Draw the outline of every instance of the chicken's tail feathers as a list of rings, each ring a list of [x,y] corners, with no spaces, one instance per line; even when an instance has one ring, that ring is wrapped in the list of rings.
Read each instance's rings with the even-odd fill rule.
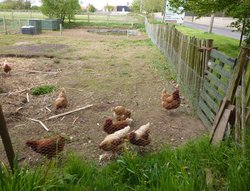
[[[35,143],[35,141],[28,140],[27,142],[26,140],[26,145],[29,146],[36,144]]]

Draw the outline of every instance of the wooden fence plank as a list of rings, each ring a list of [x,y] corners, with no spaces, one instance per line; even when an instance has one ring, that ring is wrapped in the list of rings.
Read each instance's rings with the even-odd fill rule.
[[[205,126],[210,129],[211,129],[212,125],[212,124],[208,119],[200,108],[198,108],[197,113],[200,118]]]
[[[214,88],[216,87],[214,87],[210,84],[209,83],[209,82],[205,80],[203,86],[204,90],[206,91],[220,102],[222,99],[223,101],[223,96],[217,91],[218,90]]]
[[[228,71],[224,68],[226,67],[223,67],[213,62],[210,63],[212,64],[208,67],[210,68],[217,73],[225,78],[229,79],[231,76],[231,71]]]
[[[218,125],[217,129],[214,134],[212,138],[211,143],[214,145],[218,144],[223,138],[225,133],[228,122],[231,114],[231,110],[227,109],[225,109],[225,111],[222,115],[221,119]]]
[[[218,59],[222,62],[231,66],[232,67],[234,67],[235,63],[235,59],[232,58],[225,55],[220,52],[217,52],[219,51],[213,49],[211,52],[211,57],[217,59]]]
[[[15,156],[11,141],[7,128],[3,113],[1,104],[0,107],[0,133],[2,141],[4,145],[4,146],[7,156],[12,172],[14,172],[14,158]]]
[[[201,92],[201,98],[205,100],[206,100],[206,101],[212,110],[216,113],[218,112],[219,108],[219,104],[214,101],[209,95],[204,92]]]
[[[225,92],[227,91],[227,86],[226,82],[223,81],[219,79],[215,76],[211,72],[207,71],[207,75],[206,75],[205,79],[209,79],[208,80],[213,82],[215,86],[219,88]]]
[[[210,122],[214,121],[215,115],[210,109],[207,105],[204,100],[200,99],[199,101],[199,105],[201,110],[204,111],[204,112],[209,120],[210,121],[212,121]]]
[[[230,88],[228,90],[226,95],[229,101],[230,100],[232,102],[234,98],[236,91],[238,85],[241,79],[242,73],[248,61],[247,58],[249,49],[247,48],[242,48],[239,58],[233,72],[232,77],[230,81]]]

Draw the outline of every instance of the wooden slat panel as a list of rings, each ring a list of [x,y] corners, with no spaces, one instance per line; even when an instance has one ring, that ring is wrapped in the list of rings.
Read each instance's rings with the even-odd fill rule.
[[[217,52],[219,51],[213,49],[211,52],[211,57],[217,59],[218,59],[222,62],[231,66],[232,67],[234,67],[235,61],[235,59],[233,58],[231,58],[225,55],[220,52]]]
[[[214,121],[215,115],[207,105],[201,98],[199,101],[199,103],[200,109],[205,113],[208,119],[212,122]]]
[[[231,73],[228,71],[223,67],[217,64],[212,61],[210,61],[211,65],[208,67],[210,68],[216,72],[217,73],[224,77],[229,79],[231,77]]]
[[[205,80],[204,82],[204,86],[202,87],[204,87],[206,91],[208,91],[210,95],[211,95],[219,101],[223,100],[224,95],[219,94],[217,89],[214,89],[216,88],[210,85],[212,84],[209,84],[209,82]]]
[[[211,109],[214,109],[212,110],[216,113],[219,109],[219,104],[217,103],[212,99],[211,98],[206,92],[201,92],[201,98],[205,100],[206,100],[207,103]]]
[[[212,81],[215,83],[215,87],[216,86],[224,91],[228,90],[227,89],[228,84],[222,80],[218,79],[218,78],[208,71],[205,73],[207,74],[205,78],[206,79],[210,80],[208,81]]]
[[[223,113],[221,118],[222,118],[219,122],[219,123],[216,130],[215,131],[213,136],[212,139],[211,143],[214,144],[214,145],[219,143],[223,138],[226,130],[227,124],[231,114],[231,110],[227,109],[226,108],[224,113]]]
[[[198,107],[198,112],[197,113],[200,118],[205,126],[208,128],[211,128],[212,126],[212,124],[204,114],[202,110],[199,108]]]

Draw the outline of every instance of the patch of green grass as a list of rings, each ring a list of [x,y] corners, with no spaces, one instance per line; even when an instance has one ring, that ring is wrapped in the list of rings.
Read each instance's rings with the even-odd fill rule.
[[[175,27],[181,32],[186,35],[193,36],[194,36],[201,39],[214,39],[213,45],[214,47],[218,47],[218,50],[222,52],[231,57],[237,57],[240,50],[239,45],[239,40],[228,37],[223,36],[221,35],[211,34],[200,30],[187,27],[186,26],[176,25]]]
[[[159,76],[165,78],[163,79],[168,81],[171,80],[177,81],[177,75],[173,67],[173,65],[172,65],[166,60],[159,59],[155,59],[152,63],[152,64],[157,71],[162,75]],[[164,56],[163,58],[165,59]]]
[[[75,22],[65,23],[63,27],[66,29],[77,28],[87,26],[100,27],[117,28],[131,28],[131,24],[129,23],[115,23],[99,22],[89,22],[77,21]]]
[[[56,86],[52,85],[43,85],[41,86],[35,87],[31,89],[32,96],[33,95],[41,95],[53,92],[55,89],[56,91]]]
[[[131,74],[127,71],[120,71],[119,74],[120,77],[131,77]]]
[[[141,157],[132,151],[127,151],[115,161],[110,163],[105,166],[97,166],[93,161],[89,161],[79,156],[68,154],[66,162],[59,168],[54,164],[44,179],[44,173],[48,167],[43,166],[34,170],[20,169],[17,167],[13,176],[6,168],[3,172],[0,168],[0,190],[31,190],[41,188],[48,190],[80,190],[84,191],[93,190],[103,191],[110,190],[118,191],[141,190],[149,191],[182,190],[188,191],[199,190],[235,190],[248,191],[250,184],[250,159],[249,144],[246,145],[247,151],[243,153],[240,145],[227,141],[216,147],[209,144],[209,138],[206,135],[199,140],[191,141],[185,145],[173,150],[167,147],[158,152],[145,154]]]

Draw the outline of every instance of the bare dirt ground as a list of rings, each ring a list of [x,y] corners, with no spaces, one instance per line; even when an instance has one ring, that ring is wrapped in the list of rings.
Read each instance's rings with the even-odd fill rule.
[[[25,158],[24,163],[30,163],[42,157],[25,146],[26,140],[39,139],[57,134],[65,133],[73,138],[71,143],[65,145],[65,151],[80,154],[85,158],[98,161],[99,155],[104,153],[97,146],[107,134],[102,130],[103,116],[112,116],[111,108],[118,105],[123,105],[132,110],[133,123],[130,128],[135,129],[148,122],[151,123],[152,144],[145,150],[149,153],[162,148],[166,144],[174,147],[207,133],[200,120],[190,114],[190,108],[185,97],[181,106],[176,112],[167,113],[161,106],[160,93],[164,86],[172,92],[168,76],[158,71],[156,65],[162,65],[167,64],[164,57],[156,47],[152,45],[146,35],[142,33],[138,36],[132,36],[128,38],[124,36],[90,34],[82,29],[75,30],[65,30],[62,37],[58,32],[47,32],[37,36],[0,36],[3,43],[0,47],[0,53],[8,53],[37,55],[52,54],[53,58],[38,57],[34,58],[0,57],[0,64],[5,60],[12,65],[11,75],[7,75],[1,70],[0,75],[0,102],[3,108],[14,149],[20,158]],[[62,87],[64,87],[69,100],[69,106],[59,111],[55,111],[53,103]],[[31,95],[30,88],[43,84],[56,84],[57,90],[49,94],[37,96]],[[95,104],[91,108],[59,118],[47,121],[43,121],[50,116],[82,107],[89,104]],[[44,122],[50,131],[45,131],[41,125],[31,121],[26,118],[38,119]],[[2,144],[0,144],[0,160],[6,163],[6,156]],[[25,99],[28,92],[30,103]]]

